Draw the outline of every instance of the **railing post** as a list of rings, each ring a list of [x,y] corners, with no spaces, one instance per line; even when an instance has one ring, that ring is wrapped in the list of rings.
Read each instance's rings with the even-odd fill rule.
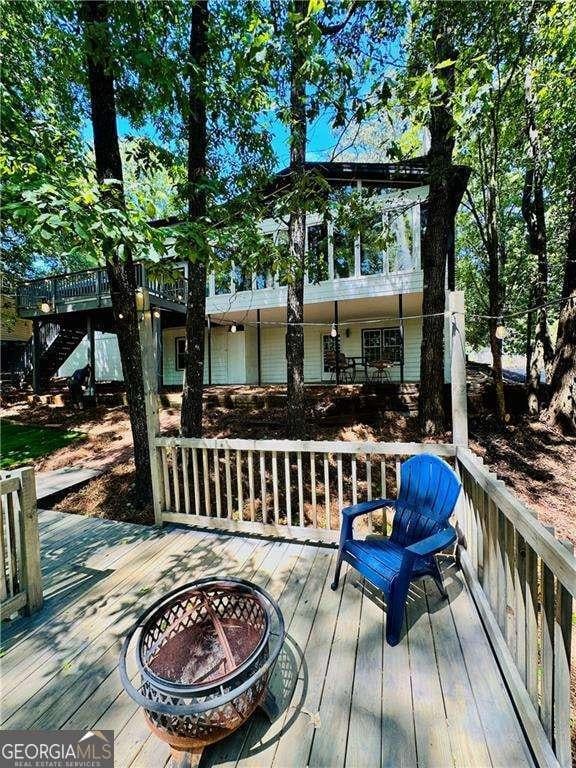
[[[18,495],[20,510],[21,542],[22,582],[22,591],[26,592],[27,596],[26,613],[31,614],[39,610],[43,604],[42,577],[40,563],[40,547],[34,470],[30,467],[19,470],[20,484]]]
[[[40,378],[39,363],[41,351],[40,346],[40,321],[37,319],[33,319],[32,355],[32,383],[34,394],[39,394],[40,390]]]
[[[142,290],[143,297],[142,310],[138,312],[143,378],[151,474],[155,525],[162,527],[163,487],[162,472],[155,443],[156,438],[159,434],[160,428],[158,394],[158,380],[154,349],[154,342],[152,326],[152,316],[148,290]]]
[[[451,291],[448,295],[448,306],[450,314],[451,340],[451,401],[453,444],[460,446],[468,446],[468,440],[467,387],[466,389],[465,312],[464,293],[460,291]]]

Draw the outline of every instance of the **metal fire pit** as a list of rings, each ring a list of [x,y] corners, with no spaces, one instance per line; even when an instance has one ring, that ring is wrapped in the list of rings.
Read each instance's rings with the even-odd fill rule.
[[[175,750],[200,751],[206,746],[225,737],[242,725],[262,702],[266,693],[270,670],[281,649],[285,633],[283,618],[277,603],[262,589],[244,580],[205,578],[190,583],[170,593],[152,605],[142,616],[126,637],[120,656],[119,668],[123,685],[129,695],[142,707],[151,730]],[[133,643],[140,681],[138,688],[128,678],[126,666],[127,656]]]

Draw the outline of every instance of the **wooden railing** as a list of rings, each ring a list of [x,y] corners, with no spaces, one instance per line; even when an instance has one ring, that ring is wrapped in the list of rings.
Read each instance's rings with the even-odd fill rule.
[[[425,445],[414,443],[378,443],[162,438],[156,438],[158,457],[158,486],[162,489],[159,512],[163,521],[184,522],[313,540],[334,541],[338,539],[342,507],[372,498],[396,496],[401,459],[427,450],[446,457],[454,456],[455,450],[451,445]],[[372,514],[368,529],[384,532],[386,525],[380,512]]]
[[[175,522],[211,528],[311,540],[338,541],[342,507],[372,498],[397,496],[401,460],[424,451],[442,456],[454,466],[464,485],[456,515],[459,532],[458,554],[464,574],[539,766],[571,766],[570,731],[570,684],[573,598],[576,594],[576,565],[571,546],[557,540],[536,518],[535,513],[519,501],[469,449],[445,444],[336,442],[163,438],[156,436],[152,453],[156,523]],[[361,532],[388,533],[391,522],[387,512],[374,512]]]
[[[28,614],[40,609],[43,603],[42,582],[40,566],[40,550],[34,472],[32,468],[25,468],[8,473],[4,473],[0,482],[1,513],[0,536],[0,584],[1,618],[6,619],[24,608]]]
[[[37,309],[42,312],[40,305],[45,302],[53,312],[58,305],[82,300],[110,298],[110,285],[106,268],[92,269],[29,281],[20,285],[17,294],[17,308],[26,310]],[[149,289],[152,295],[177,303],[183,303],[186,291],[184,278],[169,282],[149,277],[143,264],[134,264],[136,286]]]
[[[463,490],[458,511],[460,525],[465,539],[459,549],[462,568],[539,765],[560,765],[567,768],[571,765],[570,728],[570,684],[573,599],[576,595],[576,564],[571,543],[557,541],[552,531],[538,521],[534,512],[519,501],[494,474],[488,471],[480,459],[467,449],[457,448],[457,470],[462,478]]]

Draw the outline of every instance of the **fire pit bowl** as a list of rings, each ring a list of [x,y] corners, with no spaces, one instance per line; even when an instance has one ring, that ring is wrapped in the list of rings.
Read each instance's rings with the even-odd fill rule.
[[[203,578],[187,584],[171,592],[148,608],[128,634],[122,648],[119,665],[123,686],[132,699],[142,707],[151,730],[175,750],[199,751],[204,747],[225,737],[244,723],[264,699],[271,667],[280,652],[285,634],[283,617],[275,601],[262,589],[242,579]],[[140,685],[131,683],[127,670],[127,659],[130,652],[134,653]]]

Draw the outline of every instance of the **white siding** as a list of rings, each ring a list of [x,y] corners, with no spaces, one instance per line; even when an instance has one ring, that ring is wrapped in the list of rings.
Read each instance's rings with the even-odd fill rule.
[[[123,381],[123,376],[116,334],[95,332],[95,377],[97,381]],[[73,374],[76,369],[84,367],[89,361],[89,351],[88,338],[85,336],[77,347],[58,370],[58,376],[67,377]]]
[[[286,378],[285,331],[284,327],[270,327],[264,326],[261,333],[262,355],[262,383],[286,383]]]

